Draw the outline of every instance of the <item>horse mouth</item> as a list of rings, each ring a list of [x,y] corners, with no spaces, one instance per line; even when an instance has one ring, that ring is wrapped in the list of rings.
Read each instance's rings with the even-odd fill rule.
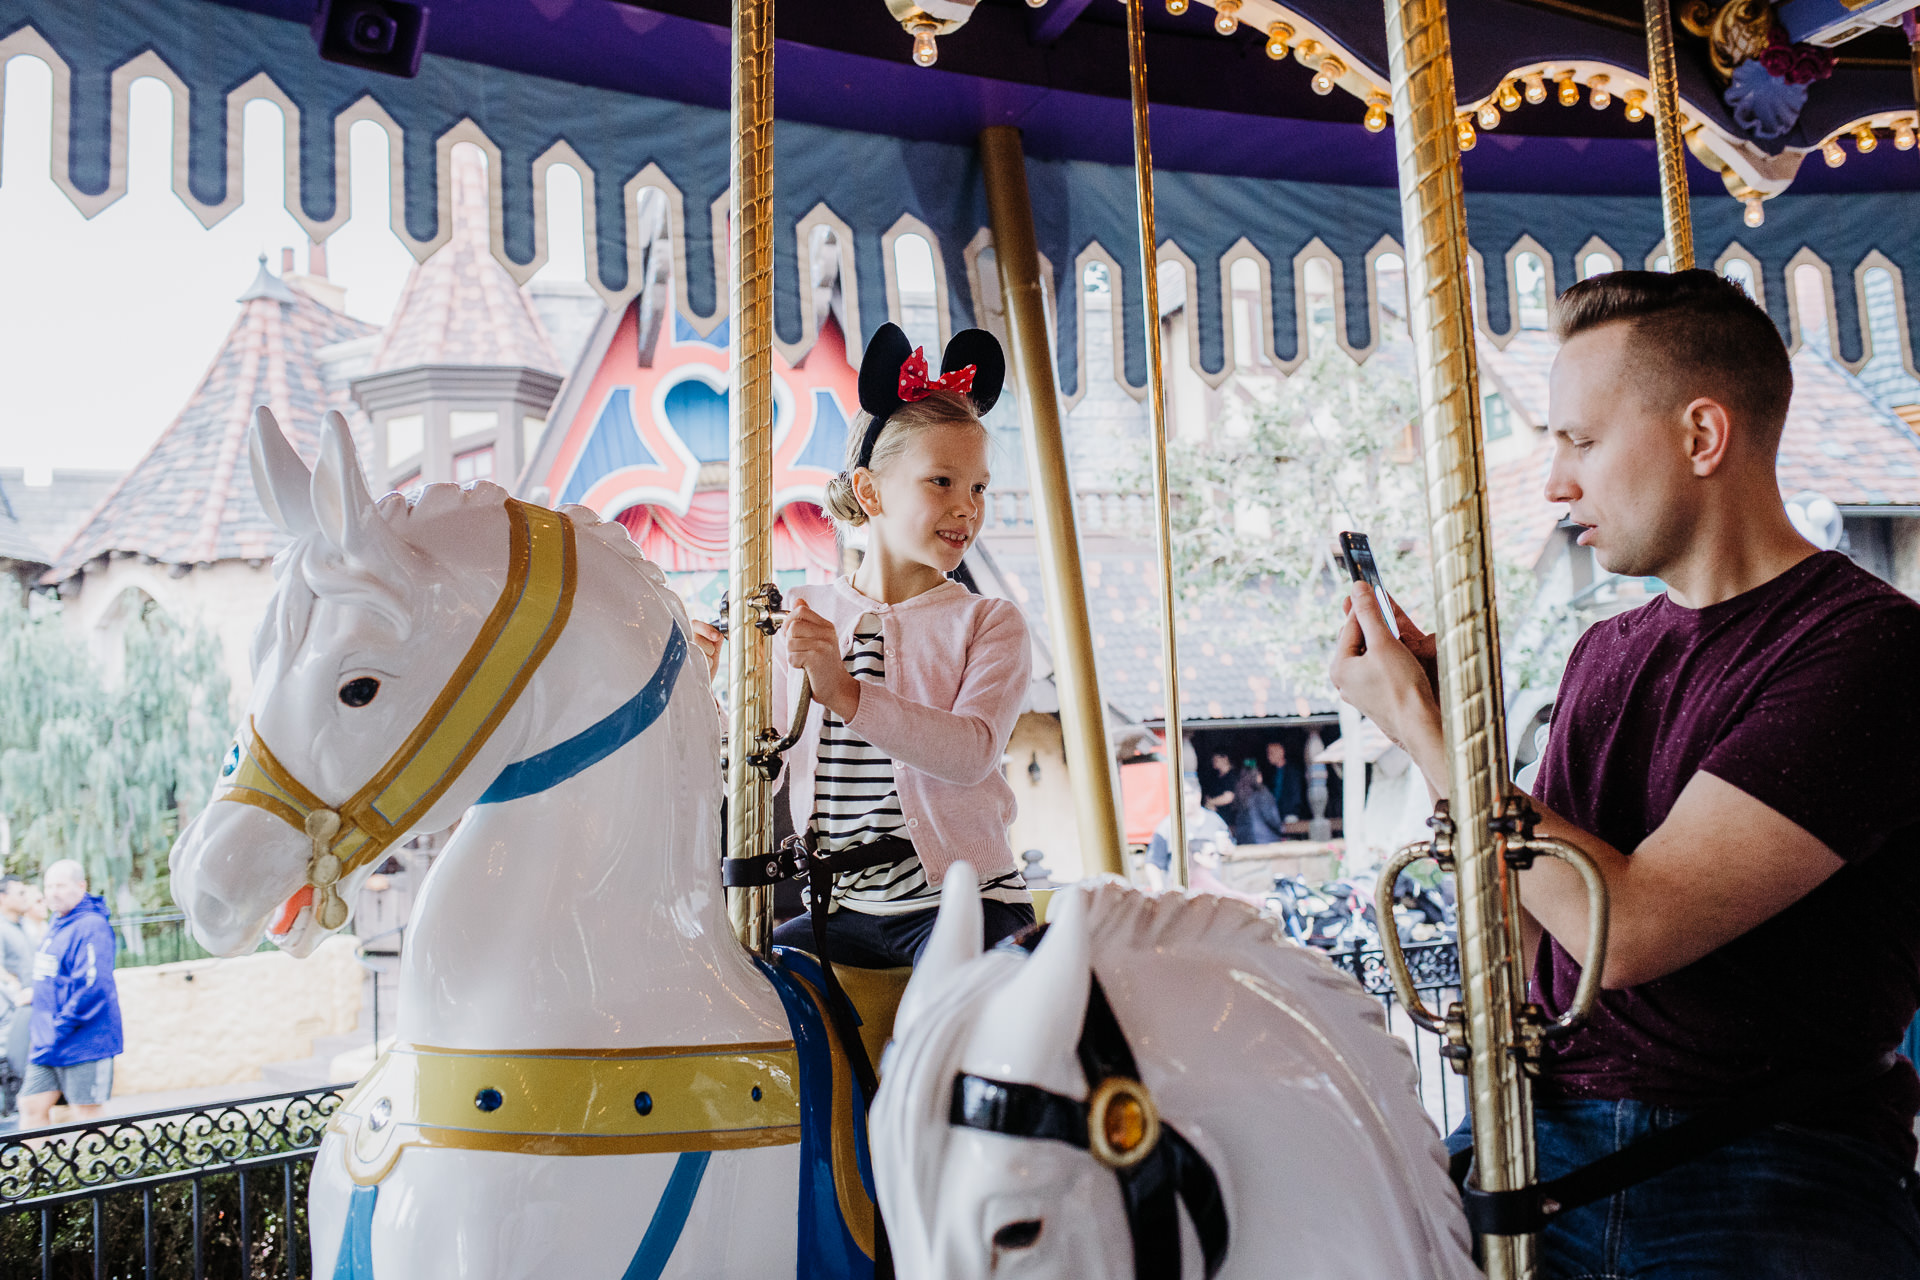
[[[312,919],[311,913],[314,891],[311,885],[303,885],[288,897],[277,912],[268,929],[269,936],[279,945],[284,945],[298,930],[298,926]]]

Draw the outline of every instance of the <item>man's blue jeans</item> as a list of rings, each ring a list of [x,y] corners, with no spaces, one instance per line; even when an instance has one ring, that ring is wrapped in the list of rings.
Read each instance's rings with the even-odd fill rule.
[[[1539,1238],[1540,1278],[1549,1280],[1920,1280],[1920,1216],[1909,1188],[1914,1174],[1889,1153],[1859,1139],[1777,1123],[1604,1200],[1563,1213]],[[1687,1118],[1688,1111],[1629,1101],[1536,1101],[1537,1166],[1542,1180],[1558,1177],[1623,1147],[1652,1130],[1669,1128]],[[1450,1151],[1464,1148],[1471,1140],[1464,1124],[1447,1138]]]

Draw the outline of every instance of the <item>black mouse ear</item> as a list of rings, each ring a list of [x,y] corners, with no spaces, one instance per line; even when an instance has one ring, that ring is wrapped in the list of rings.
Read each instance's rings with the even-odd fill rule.
[[[985,329],[972,328],[955,334],[945,348],[941,369],[942,375],[972,365],[976,370],[969,396],[979,414],[984,415],[991,410],[1001,394],[1006,374],[1005,358],[999,341]]]
[[[914,351],[910,341],[899,325],[887,323],[880,326],[867,346],[861,365],[858,384],[860,407],[876,419],[887,417],[900,407],[899,382],[901,367]]]

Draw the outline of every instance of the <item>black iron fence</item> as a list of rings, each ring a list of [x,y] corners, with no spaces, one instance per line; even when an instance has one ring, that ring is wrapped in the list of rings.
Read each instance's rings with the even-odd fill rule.
[[[110,919],[117,943],[115,962],[117,969],[205,958],[211,956],[193,938],[184,913],[179,911],[157,911],[116,916]]]
[[[1422,1104],[1443,1134],[1449,1132],[1465,1113],[1465,1080],[1441,1054],[1444,1038],[1414,1024],[1395,994],[1381,950],[1355,949],[1327,953],[1336,966],[1355,976],[1384,1007],[1388,1029],[1406,1042],[1412,1052]],[[1448,941],[1403,947],[1416,990],[1429,1009],[1443,1014],[1448,1004],[1459,999],[1460,976],[1457,943]]]
[[[163,1112],[41,1130],[0,1140],[0,1276],[60,1280],[186,1280],[266,1280],[309,1276],[306,1194],[312,1156],[348,1085],[255,1098],[181,1111]]]

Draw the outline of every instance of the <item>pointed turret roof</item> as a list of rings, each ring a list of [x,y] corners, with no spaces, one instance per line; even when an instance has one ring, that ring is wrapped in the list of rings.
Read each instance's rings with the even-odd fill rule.
[[[490,252],[488,177],[477,149],[459,145],[452,149],[452,228],[449,242],[412,270],[371,365],[374,374],[422,366],[526,367],[563,375],[564,368],[531,300]]]
[[[188,567],[226,559],[265,559],[286,540],[260,507],[249,472],[247,432],[255,405],[268,405],[298,450],[309,459],[316,455],[319,420],[329,408],[353,410],[344,388],[328,387],[320,355],[322,348],[374,334],[378,328],[332,310],[269,272],[264,255],[253,283],[240,297],[241,312],[186,406],[148,452],[55,555],[55,566],[42,581],[58,583],[81,571],[92,559],[117,552]]]

